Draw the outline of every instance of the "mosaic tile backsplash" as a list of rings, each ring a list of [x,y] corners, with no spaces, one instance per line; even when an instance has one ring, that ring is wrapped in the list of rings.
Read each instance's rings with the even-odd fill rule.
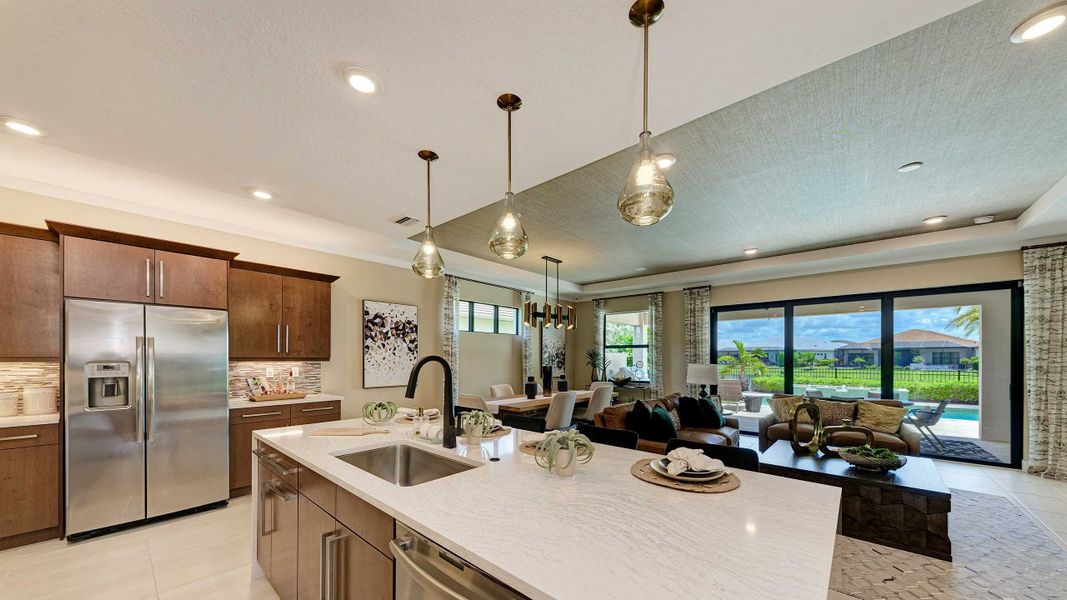
[[[34,361],[30,362],[0,362],[0,392],[20,392],[20,412],[21,410],[21,390],[25,387],[37,387],[48,386],[58,388],[60,376],[60,363],[56,361]]]
[[[271,384],[280,383],[284,375],[293,367],[299,367],[299,376],[293,378],[296,391],[312,393],[321,393],[322,389],[321,376],[321,362],[314,361],[232,361],[229,364],[229,397],[233,399],[241,399],[247,396],[248,388],[244,379],[251,377],[265,378]],[[276,376],[272,378],[267,377],[268,368],[273,368]]]

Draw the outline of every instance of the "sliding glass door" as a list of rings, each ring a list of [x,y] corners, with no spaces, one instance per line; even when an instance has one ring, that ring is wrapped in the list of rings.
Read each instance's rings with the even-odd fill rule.
[[[846,399],[882,398],[881,363],[881,304],[878,298],[840,302],[801,304],[794,307],[793,370],[793,394]]]
[[[752,412],[767,411],[767,401],[772,394],[785,391],[785,311],[783,306],[769,306],[764,308],[721,311],[717,313],[716,326],[712,333],[714,354],[719,365],[720,388],[731,405],[740,407],[741,399],[736,397],[741,392],[751,404]],[[721,383],[727,379],[731,383]]]

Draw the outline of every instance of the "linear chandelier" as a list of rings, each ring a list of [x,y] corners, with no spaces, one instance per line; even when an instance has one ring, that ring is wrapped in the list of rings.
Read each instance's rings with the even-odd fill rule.
[[[563,261],[546,255],[541,257],[545,262],[545,303],[542,311],[536,302],[525,302],[523,306],[523,325],[531,327],[554,328],[559,329],[564,327],[568,330],[573,330],[577,323],[575,307],[569,305],[565,306],[559,303],[559,265]],[[555,306],[551,303],[549,295],[548,275],[549,263],[556,264],[556,302]]]

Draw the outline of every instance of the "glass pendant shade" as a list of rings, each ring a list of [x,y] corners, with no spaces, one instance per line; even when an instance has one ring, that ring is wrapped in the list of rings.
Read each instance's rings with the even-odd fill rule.
[[[421,277],[428,279],[432,279],[442,276],[444,272],[444,262],[439,252],[433,237],[432,228],[428,225],[424,231],[423,237],[418,251],[412,262],[412,270]]]
[[[668,215],[674,206],[674,194],[671,186],[657,163],[651,145],[651,133],[646,131],[640,134],[637,157],[628,174],[625,187],[620,194],[617,205],[619,212],[624,219],[635,226],[646,226],[655,224]]]
[[[517,209],[514,196],[511,192],[507,192],[504,198],[503,211],[492,232],[489,242],[489,246],[492,252],[502,258],[510,260],[522,256],[528,248],[528,237],[521,223],[521,216]]]

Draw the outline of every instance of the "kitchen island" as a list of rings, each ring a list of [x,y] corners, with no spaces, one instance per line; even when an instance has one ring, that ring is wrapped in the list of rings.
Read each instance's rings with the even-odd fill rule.
[[[306,473],[309,494],[326,482],[337,489],[337,511],[341,510],[342,494],[362,506],[418,533],[524,595],[534,599],[694,599],[788,597],[795,600],[826,599],[837,526],[840,491],[832,487],[735,469],[741,488],[724,494],[699,494],[655,486],[632,477],[630,465],[649,454],[599,444],[592,463],[579,465],[575,477],[563,478],[545,471],[517,449],[522,440],[537,439],[542,435],[516,430],[506,437],[477,446],[449,449],[406,438],[411,426],[389,424],[390,434],[359,437],[309,437],[305,434],[324,427],[362,427],[360,420],[255,431],[262,452],[277,452],[303,482]],[[476,467],[411,487],[401,487],[339,459],[336,455],[398,444],[411,445]],[[375,540],[356,531],[379,551],[363,552],[370,564],[389,553]],[[264,531],[264,516],[261,494],[257,494],[256,535]],[[297,493],[301,509],[307,499]]]

